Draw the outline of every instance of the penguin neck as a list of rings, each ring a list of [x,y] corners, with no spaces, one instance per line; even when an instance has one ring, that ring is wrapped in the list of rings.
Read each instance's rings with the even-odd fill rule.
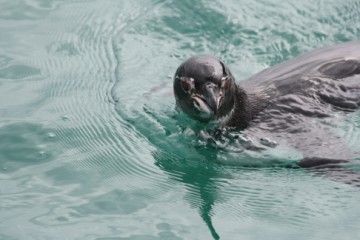
[[[234,105],[232,109],[229,114],[225,117],[223,121],[223,125],[230,127],[237,127],[244,128],[248,126],[252,119],[264,109],[268,106],[269,100],[273,94],[273,90],[258,87],[251,90],[248,90],[242,87],[243,86],[236,85],[236,88],[234,101]]]

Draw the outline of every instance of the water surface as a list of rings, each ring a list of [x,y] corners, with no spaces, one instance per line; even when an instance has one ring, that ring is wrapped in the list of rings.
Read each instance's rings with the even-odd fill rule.
[[[272,164],[287,159],[300,159],[302,155],[291,148],[279,146],[264,152],[238,152],[234,149],[219,150],[204,145],[186,126],[188,120],[177,114],[174,108],[175,103],[172,93],[172,75],[182,60],[196,54],[212,54],[220,57],[229,65],[238,82],[262,70],[315,48],[358,39],[360,35],[360,1],[259,1],[211,0],[193,1],[149,0],[127,1],[70,1],[18,0],[0,2],[0,235],[0,239],[208,239],[216,238],[231,239],[357,239],[360,234],[360,190],[353,186],[299,169],[290,169]],[[360,143],[360,112],[339,116],[332,129],[352,150],[357,151]]]

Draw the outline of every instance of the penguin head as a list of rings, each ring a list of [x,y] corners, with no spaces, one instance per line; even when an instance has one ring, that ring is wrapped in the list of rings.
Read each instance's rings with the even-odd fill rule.
[[[177,105],[179,108],[191,117],[200,121],[208,122],[209,121],[218,119],[227,115],[233,108],[235,100],[236,86],[234,78],[230,71],[222,61],[212,56],[195,56],[188,59],[181,64],[176,71],[174,78],[173,87]]]

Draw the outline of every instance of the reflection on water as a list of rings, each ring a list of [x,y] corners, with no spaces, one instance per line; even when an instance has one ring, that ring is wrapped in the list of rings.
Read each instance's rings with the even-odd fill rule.
[[[19,0],[0,3],[0,131],[0,192],[1,196],[0,239],[218,239],[280,239],[354,239],[358,236],[360,192],[352,186],[322,175],[310,173],[302,169],[284,167],[292,164],[302,158],[302,153],[280,143],[274,147],[260,139],[249,136],[218,136],[215,143],[208,138],[202,126],[195,126],[195,131],[188,128],[195,123],[176,113],[172,91],[172,75],[181,61],[195,54],[213,54],[222,58],[229,66],[238,80],[244,79],[270,66],[317,47],[357,39],[359,34],[359,3],[338,1],[289,3],[278,1],[174,1],[156,0],[124,1],[27,1]],[[343,139],[349,149],[358,150],[359,114],[355,112],[347,117],[339,116],[338,121],[329,123],[332,132]]]

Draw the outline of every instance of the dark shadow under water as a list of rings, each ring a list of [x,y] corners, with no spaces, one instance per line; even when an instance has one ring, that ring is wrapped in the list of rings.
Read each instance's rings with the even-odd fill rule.
[[[156,160],[155,164],[169,175],[169,177],[186,185],[189,191],[187,199],[192,207],[193,208],[198,209],[200,215],[208,227],[214,239],[219,239],[219,236],[214,227],[211,219],[213,206],[219,201],[217,193],[217,183],[215,179],[220,175],[223,175],[220,169],[213,165],[205,162],[194,163],[185,159],[181,159],[175,156],[171,156],[168,154],[161,152],[155,152],[154,156]]]

